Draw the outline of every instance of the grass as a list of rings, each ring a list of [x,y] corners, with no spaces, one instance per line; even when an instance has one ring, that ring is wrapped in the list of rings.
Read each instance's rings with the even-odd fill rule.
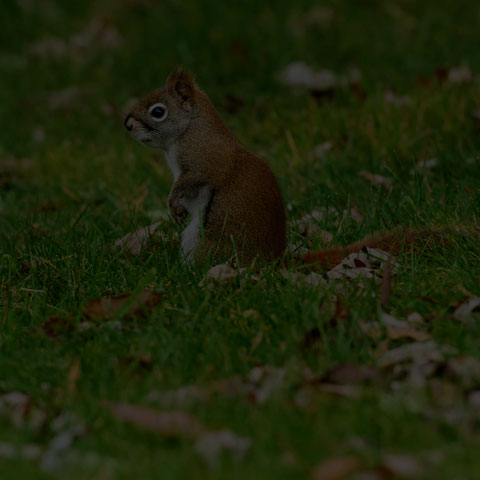
[[[461,86],[437,81],[436,69],[464,64],[479,73],[478,26],[480,10],[472,0],[439,6],[438,2],[390,2],[334,0],[319,4],[333,15],[324,25],[292,33],[292,18],[310,10],[314,2],[239,3],[110,1],[69,3],[52,0],[42,5],[11,0],[0,6],[0,240],[1,262],[0,393],[23,391],[47,418],[39,428],[13,422],[10,414],[0,414],[0,442],[20,446],[34,443],[44,447],[55,437],[51,421],[67,411],[88,429],[52,470],[20,457],[1,458],[1,478],[309,478],[315,466],[331,456],[356,454],[373,470],[386,452],[421,456],[436,451],[442,453],[421,478],[474,478],[480,468],[478,420],[452,423],[428,412],[443,411],[433,390],[397,392],[385,372],[382,388],[368,388],[360,398],[340,398],[316,393],[306,406],[298,406],[294,399],[306,367],[316,376],[343,362],[376,366],[379,349],[397,347],[402,341],[379,342],[359,333],[358,323],[379,318],[378,285],[345,284],[341,300],[348,317],[332,327],[333,296],[338,286],[312,288],[291,283],[270,266],[263,281],[210,289],[199,285],[205,272],[186,269],[173,240],[133,258],[114,246],[116,238],[166,216],[166,201],[172,178],[160,153],[144,148],[130,139],[122,126],[122,106],[160,85],[177,63],[190,68],[241,142],[267,159],[277,175],[292,221],[317,208],[332,206],[341,211],[353,205],[363,216],[362,223],[330,217],[319,225],[334,234],[334,243],[347,244],[374,232],[402,226],[475,225],[480,204],[479,131],[471,112],[479,107],[480,84],[477,77]],[[228,429],[253,441],[248,455],[242,461],[225,454],[216,467],[209,467],[195,452],[191,440],[169,440],[115,419],[105,407],[105,401],[148,405],[148,393],[192,385],[208,388],[216,382],[238,376],[244,378],[258,364],[287,369],[283,388],[260,405],[247,397],[216,394],[185,408],[212,429]],[[479,323],[465,326],[452,318],[453,307],[470,296],[480,296],[479,243],[473,238],[459,239],[446,251],[437,250],[426,255],[404,254],[393,280],[389,312],[401,319],[414,310],[430,320],[428,329],[435,341],[455,346],[461,355],[479,357]],[[83,307],[91,299],[141,290],[146,285],[164,293],[167,299],[145,318],[105,322],[92,328],[50,338],[40,328],[49,317],[73,315],[78,323]],[[362,71],[363,100],[348,89],[337,89],[332,99],[318,103],[308,92],[296,93],[276,82],[276,73],[295,59],[342,74],[354,67]],[[67,41],[76,32],[83,32],[93,18],[104,18],[119,32],[120,46],[86,45],[58,57],[31,53],[46,36]],[[391,193],[357,176],[364,169],[394,179]],[[384,101],[385,89],[410,97],[412,103],[399,108]],[[419,161],[437,158],[437,166],[425,173],[409,173]],[[303,346],[305,333],[317,327],[321,338],[314,349]],[[315,145],[331,140],[333,147],[321,161],[312,155]],[[69,373],[76,361],[81,366],[74,387],[69,387]],[[167,217],[162,228],[171,239],[178,229]],[[468,412],[464,391],[453,403]],[[75,87],[60,106],[57,92]],[[243,315],[252,308],[259,316]]]

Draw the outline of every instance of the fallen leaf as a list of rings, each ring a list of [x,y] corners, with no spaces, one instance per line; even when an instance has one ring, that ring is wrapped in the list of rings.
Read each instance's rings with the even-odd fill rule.
[[[413,175],[416,173],[424,173],[429,170],[438,165],[438,160],[434,158],[426,160],[425,160],[423,160],[418,162],[415,167],[410,170],[410,174]]]
[[[198,438],[195,444],[195,451],[211,466],[216,466],[220,459],[221,452],[227,452],[231,454],[237,459],[243,458],[251,447],[251,440],[245,437],[239,436],[228,430],[222,430],[220,431],[210,431],[203,434]]]
[[[315,157],[318,159],[323,159],[327,153],[328,152],[332,149],[334,144],[330,141],[323,142],[325,143],[320,144],[315,147],[313,152]]]
[[[142,406],[125,403],[114,404],[109,402],[108,407],[116,418],[122,420],[126,421],[134,425],[167,437],[188,438],[198,438],[200,434],[204,432],[205,428],[196,418],[189,414],[182,412],[175,411],[167,412],[160,412],[151,408]]]
[[[378,363],[380,367],[387,368],[400,363],[407,362],[411,362],[419,364],[431,362],[442,362],[446,356],[456,354],[456,349],[448,345],[439,345],[433,340],[422,342],[415,342],[409,343],[388,351],[379,359]]]
[[[407,95],[398,95],[394,93],[390,90],[387,90],[384,95],[385,102],[391,104],[397,107],[403,107],[408,106],[412,104],[412,102],[411,98]]]
[[[149,393],[146,398],[147,402],[157,405],[163,408],[187,408],[197,403],[207,400],[210,396],[210,392],[203,388],[193,385],[188,385],[175,389],[164,391],[157,391]]]
[[[405,321],[396,319],[395,317],[384,312],[382,312],[381,317],[382,322],[386,327],[388,337],[394,340],[405,338],[410,338],[417,341],[424,341],[429,339],[430,335],[425,332],[418,330]]]
[[[230,396],[246,395],[253,404],[263,404],[273,396],[277,392],[285,387],[285,377],[286,373],[285,369],[268,366],[259,366],[253,368],[250,372],[247,377],[243,379],[238,377],[217,382],[214,388],[217,391]]]
[[[461,385],[464,388],[469,390],[475,388],[480,387],[480,360],[477,358],[469,356],[461,356],[449,360],[447,364],[447,370],[455,377],[456,383]]]
[[[447,83],[455,85],[465,84],[471,81],[473,77],[472,73],[469,67],[465,65],[459,65],[461,66],[454,67],[448,70],[446,78]]]
[[[378,375],[378,370],[374,367],[363,365],[358,365],[351,363],[343,363],[329,369],[318,381],[328,383],[343,385],[356,385],[367,382],[371,382],[377,379]]]
[[[400,477],[405,479],[422,477],[424,472],[422,464],[419,459],[411,455],[399,454],[384,454],[382,458],[382,466],[388,470],[394,477]]]
[[[227,284],[233,280],[238,278],[239,272],[231,266],[227,264],[219,264],[209,269],[204,278],[200,283],[200,286],[207,285],[212,285],[212,283]]]
[[[299,272],[282,271],[281,274],[282,277],[293,284],[299,286],[305,285],[315,287],[322,286],[326,286],[327,282],[322,276],[315,272],[311,272],[306,274]]]
[[[480,312],[480,297],[472,298],[458,306],[455,310],[453,314],[454,319],[462,322],[466,322],[472,318],[474,314]]]
[[[41,459],[40,464],[43,469],[49,472],[57,471],[63,466],[66,454],[71,448],[76,439],[86,434],[87,430],[85,426],[76,422],[74,415],[69,412],[65,412],[52,421],[50,425],[51,429],[56,432],[55,436],[51,439],[46,449],[43,453]]]
[[[312,474],[312,480],[341,480],[345,479],[353,473],[357,471],[361,468],[362,463],[357,457],[349,456],[341,456],[328,459],[323,462],[315,468]]]
[[[327,277],[332,280],[335,280],[343,278],[380,278],[382,270],[390,257],[390,254],[381,250],[366,247],[360,252],[351,254],[344,258],[341,263],[329,271],[327,273]],[[398,265],[392,258],[391,263],[391,269],[396,269]]]
[[[253,309],[248,309],[242,312],[242,316],[245,318],[255,318],[257,319],[261,317],[261,315],[257,310]]]
[[[123,248],[127,250],[134,255],[138,255],[141,251],[146,245],[154,233],[163,222],[159,221],[151,225],[140,229],[132,233],[129,233],[119,239],[115,240],[115,245]],[[170,240],[163,235],[154,235],[164,240]]]
[[[364,170],[363,170],[358,173],[358,175],[364,178],[369,181],[372,185],[380,185],[384,187],[389,191],[391,191],[393,187],[393,183],[392,179],[378,174],[374,174]]]
[[[357,223],[362,223],[363,219],[363,217],[360,213],[355,207],[351,207],[349,211],[348,210],[344,210],[344,216],[348,216],[348,215]]]
[[[297,61],[289,64],[279,73],[278,78],[281,83],[287,86],[296,87],[302,87],[314,91],[326,91],[333,90],[337,84],[337,76],[332,72],[328,70],[320,70],[316,71],[302,61]]]
[[[89,319],[101,318],[106,319],[111,318],[120,313],[120,312],[127,316],[141,316],[150,311],[164,298],[163,294],[154,292],[149,290],[144,290],[135,295],[128,294],[91,300],[87,305],[83,311],[83,316]]]

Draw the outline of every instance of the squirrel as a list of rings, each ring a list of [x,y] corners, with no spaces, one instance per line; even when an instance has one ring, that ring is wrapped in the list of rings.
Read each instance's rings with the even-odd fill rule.
[[[124,125],[133,137],[146,146],[162,149],[174,178],[174,183],[168,198],[168,206],[174,220],[179,224],[185,224],[189,215],[190,221],[182,233],[182,247],[186,262],[231,258],[235,254],[239,263],[248,264],[257,259],[266,261],[278,260],[284,255],[286,247],[286,219],[284,203],[276,178],[266,162],[240,144],[225,123],[204,92],[198,87],[191,73],[183,69],[176,69],[168,77],[164,86],[151,92],[137,102],[125,118]],[[350,254],[361,250],[365,247],[380,248],[394,255],[407,246],[420,244],[433,237],[435,243],[442,242],[439,231],[417,231],[406,228],[391,233],[374,235],[364,240],[345,247],[336,247],[309,252],[296,262],[324,269],[332,268]]]

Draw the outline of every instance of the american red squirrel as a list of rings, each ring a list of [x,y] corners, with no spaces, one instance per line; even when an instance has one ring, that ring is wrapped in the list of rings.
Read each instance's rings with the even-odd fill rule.
[[[187,261],[226,258],[236,254],[239,261],[246,264],[256,259],[273,260],[283,256],[286,246],[286,221],[284,204],[275,176],[270,168],[264,161],[241,145],[230,131],[204,92],[199,89],[190,73],[182,69],[178,69],[170,74],[164,86],[148,94],[135,105],[125,119],[124,125],[134,138],[147,146],[164,150],[167,161],[174,177],[174,183],[168,198],[170,212],[177,223],[182,224],[191,216],[190,221],[182,234],[182,248]],[[350,253],[357,252],[366,246],[381,248],[395,254],[405,246],[431,236],[433,232],[417,232],[407,229],[390,234],[373,236],[349,246],[313,251],[302,257],[303,262],[325,268],[332,268]]]

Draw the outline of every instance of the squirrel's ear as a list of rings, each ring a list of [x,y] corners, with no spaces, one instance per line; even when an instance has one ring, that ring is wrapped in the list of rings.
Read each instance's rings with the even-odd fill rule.
[[[194,101],[195,89],[195,83],[192,73],[180,68],[172,72],[168,77],[165,85],[170,92],[178,96],[180,99],[184,108],[190,109]]]

